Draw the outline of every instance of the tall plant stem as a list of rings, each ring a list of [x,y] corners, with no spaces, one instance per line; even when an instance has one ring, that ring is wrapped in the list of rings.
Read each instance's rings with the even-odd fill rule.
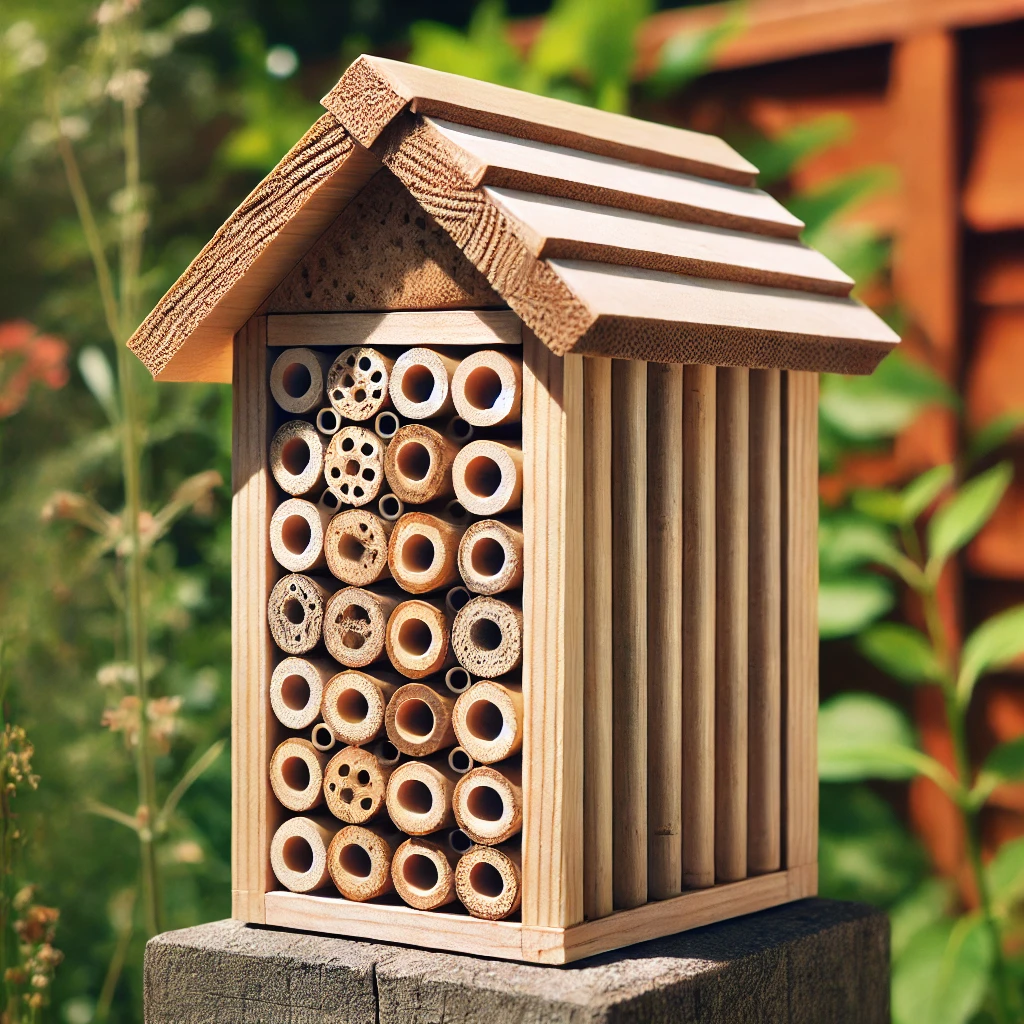
[[[930,638],[942,669],[941,686],[950,736],[952,740],[956,775],[963,792],[969,792],[973,782],[966,730],[966,709],[958,698],[956,683],[958,673],[942,621],[936,586],[930,583],[919,591]],[[980,809],[970,804],[960,804],[959,809],[963,819],[967,855],[978,894],[981,913],[993,947],[993,971],[995,982],[997,1016],[1000,1024],[1012,1024],[1012,998],[1000,929],[993,910],[991,895],[981,856]]]

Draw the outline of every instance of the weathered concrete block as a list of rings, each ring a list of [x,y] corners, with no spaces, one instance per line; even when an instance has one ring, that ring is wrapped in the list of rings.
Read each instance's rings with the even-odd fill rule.
[[[150,942],[146,953],[146,1019],[149,1024],[365,1024],[727,1024],[883,1024],[889,1020],[889,935],[886,915],[863,905],[811,899],[560,967],[537,966],[328,937],[302,935],[225,921],[161,935]]]

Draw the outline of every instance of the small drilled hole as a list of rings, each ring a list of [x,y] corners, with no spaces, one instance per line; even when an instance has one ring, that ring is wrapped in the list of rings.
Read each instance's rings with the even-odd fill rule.
[[[430,812],[433,806],[433,796],[428,786],[423,782],[417,779],[407,779],[399,785],[396,795],[398,805],[407,812],[417,814],[426,814]]]
[[[347,476],[357,476],[360,470],[360,463],[354,459],[349,459],[345,464],[344,470]]]
[[[425,892],[429,892],[436,888],[440,879],[436,864],[428,857],[421,854],[412,854],[404,860],[402,867],[402,874],[405,881],[410,887]]]
[[[311,698],[311,691],[308,681],[301,675],[294,674],[286,677],[283,681],[281,687],[281,698],[286,707],[295,711],[300,711],[306,708]]]
[[[499,871],[491,864],[484,862],[479,862],[470,869],[469,883],[474,892],[484,897],[493,899],[499,897],[505,889],[504,881]]]
[[[370,775],[364,768],[357,773],[356,779],[359,784],[365,786],[370,783]]]
[[[364,456],[368,457],[373,455],[375,450],[373,444],[366,442],[361,445],[360,451]]]
[[[314,863],[314,854],[311,845],[305,838],[298,836],[292,836],[285,841],[282,852],[282,858],[287,869],[299,874],[304,874],[312,868]]]
[[[299,792],[305,792],[311,783],[310,769],[305,760],[299,757],[287,757],[281,767],[281,776],[286,786],[290,789]]]
[[[475,621],[470,628],[470,639],[480,650],[493,651],[499,648],[503,639],[501,630],[497,623],[487,618],[482,618]]]
[[[282,609],[283,614],[286,619],[293,624],[297,625],[303,622],[304,618],[304,610],[301,601],[295,598],[288,598],[284,603]]]
[[[296,362],[289,365],[284,371],[282,378],[282,384],[285,392],[292,398],[300,398],[307,394],[312,385],[312,379],[310,371],[304,364]]]
[[[348,452],[353,450],[355,446],[354,440],[350,437],[346,437],[341,443],[341,447],[344,452]]]
[[[372,365],[371,361],[368,356],[364,356],[359,359],[358,364],[359,369],[366,371],[370,369]]]
[[[395,721],[398,728],[404,735],[418,739],[425,739],[430,737],[435,728],[435,720],[434,713],[426,702],[418,698],[411,698],[403,702],[397,709]]]
[[[466,715],[466,726],[471,735],[475,738],[485,742],[492,742],[500,736],[504,725],[504,721],[501,711],[495,704],[488,700],[477,700],[472,703]]]
[[[408,480],[417,482],[426,479],[429,473],[431,465],[431,453],[425,445],[417,441],[410,441],[402,445],[397,455],[396,466],[400,474]]]
[[[351,876],[359,878],[368,878],[372,871],[372,860],[369,854],[363,847],[356,844],[349,844],[341,848],[339,855],[339,863],[343,871]]]
[[[473,495],[480,498],[491,498],[498,492],[502,482],[502,472],[496,461],[488,456],[481,455],[471,459],[466,467],[464,476],[466,485]]]
[[[360,802],[360,808],[367,811],[372,808],[373,804],[372,799],[368,797],[364,797]]]
[[[350,688],[342,691],[339,695],[337,701],[337,711],[340,718],[348,724],[359,724],[366,720],[369,710],[369,705],[363,693],[356,689]]]

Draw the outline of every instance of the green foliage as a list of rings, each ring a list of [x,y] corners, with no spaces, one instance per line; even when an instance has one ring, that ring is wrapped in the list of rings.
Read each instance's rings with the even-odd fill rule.
[[[1007,610],[986,621],[971,634],[965,643],[961,657],[961,668],[957,683],[957,690],[962,703],[969,700],[976,682],[983,673],[1000,670],[1024,652],[1024,604]]]
[[[818,724],[818,759],[820,780],[827,782],[855,781],[870,778],[909,778],[915,774],[914,765],[909,759],[917,754],[913,730],[904,713],[893,704],[868,693],[844,692],[823,703],[819,709]]]
[[[1012,466],[1008,463],[1001,463],[968,482],[944,505],[935,514],[928,523],[928,538],[930,557],[927,565],[930,572],[937,575],[945,561],[971,540],[988,520],[1001,500],[1012,478]]]
[[[888,579],[871,573],[857,575],[849,575],[836,580],[822,579],[819,584],[818,605],[819,633],[822,639],[835,639],[856,634],[873,622],[890,611],[894,603],[893,587]]]
[[[912,683],[937,683],[941,676],[941,668],[928,638],[915,628],[899,623],[879,623],[864,630],[859,637],[857,644],[859,651],[879,668],[903,682]]]
[[[783,182],[807,159],[852,136],[853,126],[849,117],[839,113],[831,113],[790,127],[770,138],[762,134],[741,135],[733,140],[739,151],[759,169],[759,183],[765,188]]]

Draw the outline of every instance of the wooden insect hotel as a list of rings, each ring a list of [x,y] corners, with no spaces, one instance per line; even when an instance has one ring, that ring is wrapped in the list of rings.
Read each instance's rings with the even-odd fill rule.
[[[721,140],[376,58],[358,58],[323,102],[327,111],[226,222],[129,342],[158,380],[234,383],[233,625],[233,911],[242,921],[556,964],[816,893],[817,522],[817,373],[869,373],[899,339],[849,294],[853,281],[798,239],[802,224],[755,184],[756,169]]]

